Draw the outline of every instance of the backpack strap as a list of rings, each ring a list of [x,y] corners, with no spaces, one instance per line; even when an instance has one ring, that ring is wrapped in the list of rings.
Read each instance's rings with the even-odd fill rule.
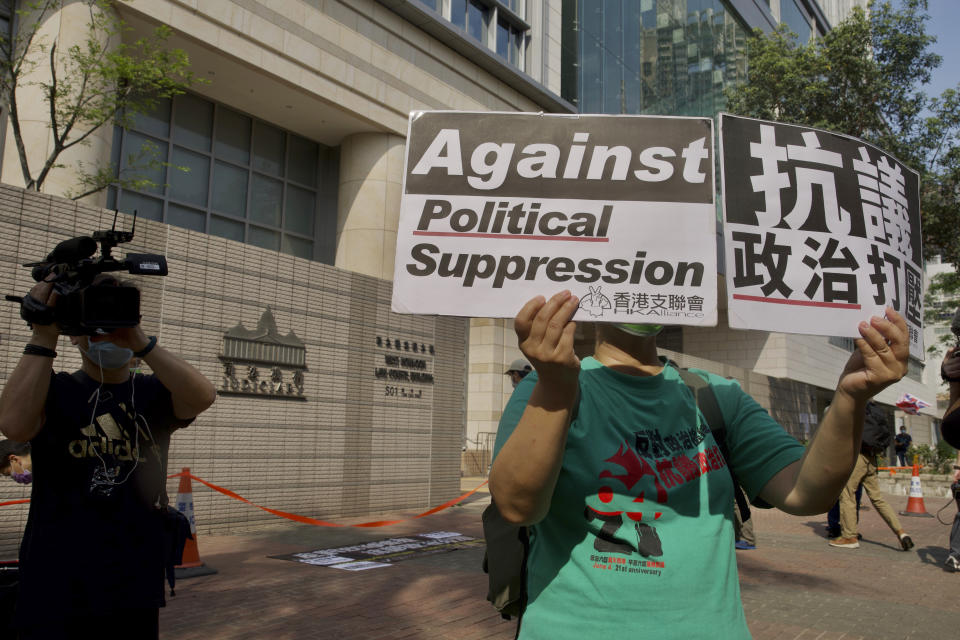
[[[746,497],[743,492],[733,469],[729,462],[730,458],[726,435],[726,424],[713,388],[705,378],[685,368],[677,368],[681,378],[693,394],[697,405],[704,417],[724,458],[733,483],[735,500],[741,516],[741,520],[745,521],[750,518],[750,508]],[[677,366],[671,360],[670,365]]]

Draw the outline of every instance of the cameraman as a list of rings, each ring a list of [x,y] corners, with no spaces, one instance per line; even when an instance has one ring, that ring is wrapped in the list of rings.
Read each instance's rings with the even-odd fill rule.
[[[941,428],[944,439],[952,446],[960,449],[960,347],[953,347],[947,351],[941,366],[941,375],[944,381],[949,383],[950,392],[947,411],[945,412]],[[950,537],[950,553],[946,560],[947,569],[955,572],[960,570],[960,500],[958,500],[958,512],[954,519]],[[954,491],[956,497],[957,486],[960,481],[960,452],[959,450],[953,475]]]
[[[216,400],[215,388],[199,371],[143,333],[140,325],[97,336],[69,336],[83,357],[80,371],[54,373],[52,366],[60,332],[57,324],[32,324],[32,336],[0,395],[0,431],[10,439],[31,443],[35,477],[29,514],[20,553],[20,594],[16,618],[21,640],[62,640],[81,636],[107,639],[158,638],[158,608],[164,604],[163,521],[159,507],[166,504],[166,460],[172,431],[186,426]],[[28,294],[38,302],[54,308],[58,297],[50,282],[40,282]],[[132,376],[128,365],[134,356],[143,359],[155,373]],[[100,274],[93,284],[120,285],[114,277]]]

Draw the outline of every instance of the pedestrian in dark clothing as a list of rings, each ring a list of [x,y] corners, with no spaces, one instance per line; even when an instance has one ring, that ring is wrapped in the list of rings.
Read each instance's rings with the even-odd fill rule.
[[[901,426],[900,433],[895,436],[895,451],[899,462],[899,466],[907,466],[907,452],[912,443],[912,437],[907,432],[906,426]]]

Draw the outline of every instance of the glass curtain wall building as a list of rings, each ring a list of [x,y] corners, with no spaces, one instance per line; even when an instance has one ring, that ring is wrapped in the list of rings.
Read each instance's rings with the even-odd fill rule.
[[[746,79],[745,43],[750,30],[722,0],[564,0],[562,45],[563,57],[562,96],[579,107],[581,113],[665,114],[674,115],[711,116],[724,107],[723,87]]]

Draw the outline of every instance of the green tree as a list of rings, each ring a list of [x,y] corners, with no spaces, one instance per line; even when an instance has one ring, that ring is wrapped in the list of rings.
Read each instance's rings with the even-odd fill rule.
[[[13,34],[0,34],[0,107],[7,109],[25,186],[41,192],[51,171],[64,165],[58,161],[63,153],[76,146],[90,144],[90,136],[102,127],[112,124],[129,125],[137,114],[151,111],[157,100],[181,94],[197,80],[189,70],[189,58],[183,50],[166,48],[166,41],[173,32],[166,26],[157,27],[149,36],[124,41],[131,30],[116,13],[109,0],[82,0],[89,16],[85,34],[78,43],[62,48],[55,37],[50,42],[42,36],[43,23],[69,3],[64,0],[35,0],[24,4],[17,12],[18,27]],[[109,163],[78,165],[79,185],[68,196],[78,199],[99,191],[112,184],[136,188],[154,185],[146,176],[146,171],[163,163],[155,148],[144,147],[131,153],[124,172]],[[39,166],[31,166],[21,120],[23,109],[33,111],[42,107],[34,104],[21,105],[18,96],[27,87],[39,87],[43,95],[52,142],[46,156]]]
[[[952,88],[938,97],[928,97],[922,90],[943,60],[929,49],[936,39],[925,32],[927,0],[903,0],[901,9],[894,8],[889,1],[872,1],[868,14],[858,8],[833,30],[803,46],[796,37],[784,24],[768,35],[757,29],[747,43],[748,82],[727,91],[728,110],[734,114],[817,127],[859,137],[887,151],[920,173],[923,244],[927,255],[938,254],[960,271],[960,145],[960,93]]]
[[[924,320],[927,325],[950,325],[960,306],[960,272],[941,272],[932,277],[925,296],[924,305]],[[938,340],[927,347],[927,353],[933,357],[937,357],[955,343],[956,339],[950,332],[940,336]]]

